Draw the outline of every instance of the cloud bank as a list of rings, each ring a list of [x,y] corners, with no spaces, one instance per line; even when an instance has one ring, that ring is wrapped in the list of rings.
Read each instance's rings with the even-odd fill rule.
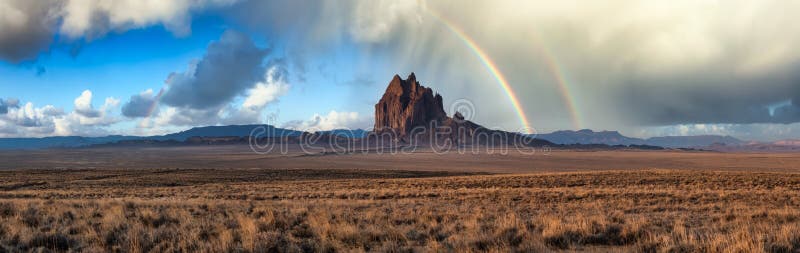
[[[264,69],[262,62],[269,51],[258,48],[248,36],[239,32],[230,30],[225,32],[219,40],[210,44],[204,56],[186,72],[172,73],[167,80],[167,89],[162,99],[163,103],[171,106],[195,109],[206,109],[219,106],[237,96],[242,94],[244,90],[251,87],[259,78],[263,77]]]
[[[11,108],[17,108],[19,103],[19,101],[18,100],[13,98],[5,99],[0,98],[0,115],[8,113],[8,109]]]
[[[778,0],[753,2],[683,1],[606,1],[600,2],[570,1],[501,1],[465,3],[458,1],[345,1],[318,4],[311,8],[286,8],[264,15],[248,15],[258,11],[273,9],[268,1],[252,1],[236,5],[234,13],[248,17],[241,21],[271,33],[289,29],[302,32],[292,34],[297,50],[312,56],[332,45],[355,44],[367,67],[383,62],[382,69],[370,69],[378,83],[395,73],[416,72],[423,81],[445,94],[445,100],[471,99],[479,109],[475,121],[496,123],[508,130],[520,127],[507,97],[494,78],[466,44],[448,26],[461,30],[492,59],[518,96],[534,127],[549,130],[579,127],[601,129],[619,129],[630,133],[644,127],[689,124],[788,124],[800,121],[800,75],[796,75],[800,56],[794,45],[800,43],[800,30],[783,28],[794,26],[796,20],[793,14],[800,10],[800,4]],[[576,115],[581,125],[575,126],[571,115]]]
[[[346,129],[351,130],[368,128],[372,123],[370,117],[364,117],[355,112],[344,112],[330,111],[327,115],[314,114],[309,120],[296,120],[287,122],[282,127],[289,129],[295,129],[295,130],[312,132],[319,131],[325,131],[339,129]]]
[[[515,111],[497,80],[465,40],[469,40],[486,54],[508,81],[532,123],[540,132],[568,128],[612,129],[635,134],[651,128],[679,129],[690,125],[744,126],[755,129],[795,128],[800,119],[800,51],[794,50],[800,42],[800,30],[794,28],[800,3],[780,0],[748,1],[613,1],[589,2],[577,0],[553,1],[537,0],[520,2],[509,0],[464,3],[456,0],[426,1],[344,1],[328,2],[306,1],[177,1],[161,2],[139,1],[10,1],[0,2],[0,31],[0,58],[13,63],[33,59],[51,44],[55,34],[71,40],[91,40],[112,32],[162,24],[178,36],[187,34],[194,12],[222,7],[221,15],[232,24],[280,42],[289,58],[281,64],[271,61],[269,51],[255,45],[246,33],[228,32],[208,47],[205,55],[186,70],[170,74],[155,122],[178,125],[209,124],[253,121],[263,114],[264,108],[288,91],[289,81],[277,82],[267,74],[275,66],[286,71],[315,71],[316,57],[340,53],[353,58],[352,73],[369,73],[342,79],[358,83],[377,83],[352,90],[354,97],[375,97],[392,75],[416,72],[421,81],[444,94],[446,104],[458,99],[470,99],[476,106],[475,122],[514,130],[521,127]],[[123,116],[141,119],[156,102],[153,93],[133,95],[123,107]],[[84,117],[95,115],[92,107],[77,113]],[[725,132],[744,128],[724,127]],[[460,30],[467,38],[460,37],[453,30]]]
[[[16,99],[6,99],[1,103],[6,109],[5,113],[0,114],[0,137],[33,137],[78,135],[83,136],[95,136],[106,135],[110,133],[105,128],[120,121],[115,112],[118,108],[120,101],[112,97],[107,97],[101,107],[95,108],[92,104],[93,93],[87,89],[74,99],[74,110],[67,113],[64,109],[49,105],[37,107],[32,102],[21,103]]]
[[[123,105],[121,111],[123,116],[131,118],[138,118],[150,116],[151,110],[153,110],[157,102],[152,89],[148,89],[138,94],[131,96],[128,102]]]
[[[276,102],[289,91],[288,70],[284,60],[269,58],[269,50],[257,46],[247,34],[233,30],[228,30],[222,34],[219,40],[210,43],[203,57],[192,62],[186,71],[170,73],[166,81],[162,95],[156,96],[151,89],[132,96],[122,107],[122,115],[131,118],[142,118],[138,127],[143,128],[229,124],[243,124],[262,123],[265,119],[265,110],[267,106]]]
[[[55,36],[62,35],[68,41],[91,40],[102,37],[111,31],[123,32],[127,30],[157,25],[161,25],[178,36],[190,35],[191,13],[208,8],[217,8],[227,6],[235,2],[235,0],[191,0],[157,1],[119,0],[112,1],[100,0],[39,0],[35,1],[21,0],[8,0],[0,2],[0,35],[0,59],[16,63],[36,59],[41,51],[47,51]]]

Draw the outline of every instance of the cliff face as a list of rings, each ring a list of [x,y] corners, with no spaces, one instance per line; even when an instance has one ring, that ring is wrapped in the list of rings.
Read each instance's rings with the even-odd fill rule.
[[[431,89],[423,86],[417,81],[415,76],[412,72],[405,81],[397,75],[395,75],[386,90],[383,96],[375,106],[375,124],[374,128],[375,132],[391,131],[401,136],[404,136],[415,127],[426,126],[433,121],[444,121],[448,118],[443,108],[442,97],[438,94],[434,94]]]

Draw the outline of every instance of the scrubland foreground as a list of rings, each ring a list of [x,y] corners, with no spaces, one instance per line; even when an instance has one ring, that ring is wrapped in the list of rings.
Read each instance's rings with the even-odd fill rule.
[[[0,171],[0,251],[149,252],[536,252],[563,251],[658,252],[797,252],[800,248],[800,174],[785,172],[764,173],[661,170],[583,172],[500,175],[465,175],[443,172],[243,169],[235,170],[141,170],[44,170]]]

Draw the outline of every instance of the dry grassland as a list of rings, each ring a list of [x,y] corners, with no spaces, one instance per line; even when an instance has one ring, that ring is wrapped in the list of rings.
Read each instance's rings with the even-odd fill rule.
[[[459,173],[379,170],[259,169],[148,169],[126,170],[104,169],[74,170],[22,170],[0,171],[0,251],[166,252],[502,252],[596,251],[659,252],[797,252],[800,248],[800,174],[789,172],[759,172],[691,170],[641,170],[485,175]]]

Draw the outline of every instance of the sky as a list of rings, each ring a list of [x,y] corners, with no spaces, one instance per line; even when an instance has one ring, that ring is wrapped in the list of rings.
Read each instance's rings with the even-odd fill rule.
[[[761,141],[800,138],[800,50],[800,33],[793,14],[800,12],[800,2],[777,0],[743,1],[700,0],[514,1],[404,1],[138,0],[9,0],[0,2],[0,137],[151,135],[169,133],[197,126],[264,123],[301,130],[325,130],[341,128],[372,128],[374,105],[395,73],[405,78],[413,71],[420,82],[443,95],[447,113],[469,107],[471,120],[488,127],[514,131],[546,132],[577,129],[616,130],[633,137],[716,134]]]

